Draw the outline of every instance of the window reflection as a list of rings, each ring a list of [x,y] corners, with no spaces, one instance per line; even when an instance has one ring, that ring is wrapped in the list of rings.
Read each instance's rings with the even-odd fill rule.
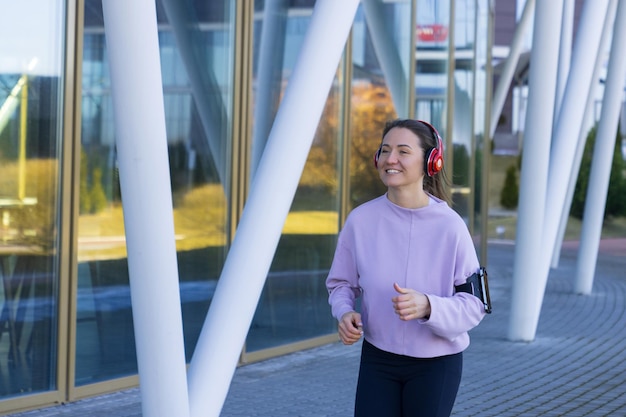
[[[3,20],[0,30],[0,137],[0,279],[2,283],[0,294],[0,396],[8,397],[56,389],[57,356],[56,351],[58,322],[57,313],[59,276],[58,269],[59,156],[58,151],[61,144],[62,63],[63,39],[63,3],[33,0],[21,2],[6,2],[2,13],[12,18]],[[31,14],[34,7],[40,12],[35,15]]]
[[[483,176],[486,172],[486,162],[483,157],[483,150],[487,143],[485,136],[485,126],[487,103],[487,74],[488,50],[489,46],[488,42],[489,14],[489,2],[486,0],[481,0],[476,3],[477,5],[475,20],[476,29],[476,53],[474,69],[475,73],[475,94],[474,99],[475,119],[474,128],[475,135],[474,162],[473,166],[474,172],[474,183],[472,184],[473,198],[473,209],[474,213],[473,224],[473,230],[475,235],[480,236],[486,226],[481,219],[487,214],[482,212],[487,208],[482,206]]]
[[[338,156],[341,102],[341,82],[336,82],[331,90],[289,214],[246,342],[246,353],[334,333],[336,325],[329,311],[324,283],[334,250],[338,226]],[[296,61],[299,49],[306,33],[314,2],[302,1],[289,7],[293,2],[278,0],[255,1],[254,58],[254,108],[252,173],[259,160],[290,74]]]
[[[449,135],[446,131],[447,91],[447,77],[449,34],[450,0],[417,0],[416,17],[417,26],[416,31],[416,72],[415,76],[416,88],[416,99],[415,118],[429,120],[445,138]]]
[[[473,179],[474,174],[471,170],[471,158],[475,144],[474,125],[475,74],[475,68],[476,8],[476,0],[456,0],[454,56],[455,56],[454,87],[455,88],[452,141],[453,145],[453,181],[452,196],[455,210],[464,218],[468,226],[472,226],[473,209],[471,205],[472,195],[470,183]]]
[[[364,202],[381,195],[386,191],[372,162],[374,154],[381,142],[381,133],[386,122],[397,117],[408,117],[408,96],[399,97],[395,91],[405,89],[409,83],[408,64],[413,57],[410,47],[411,25],[410,4],[406,2],[387,3],[380,0],[368,0],[359,5],[353,27],[353,43],[351,101],[350,174],[350,209]],[[385,37],[386,32],[396,33],[394,42],[386,42]],[[384,45],[394,50],[383,54]],[[398,57],[395,64],[384,60],[394,61],[394,57]],[[401,80],[397,75],[402,74]]]
[[[454,39],[449,38],[450,1],[417,0],[416,100],[416,117],[430,120],[452,145],[450,156],[452,164],[448,164],[453,182],[451,191],[454,209],[472,226],[474,209],[472,204],[476,162],[474,158],[475,140],[474,132],[476,123],[481,124],[482,116],[475,115],[476,69],[477,6],[481,3],[471,0],[455,0],[455,22]],[[447,101],[448,91],[448,51],[451,41],[454,48],[454,71],[453,80],[454,108],[449,110]],[[446,132],[447,119],[451,115],[453,132]]]
[[[228,217],[230,173],[230,124],[232,104],[233,10],[234,1],[211,2],[162,0],[158,2],[159,37],[170,170],[186,354],[191,357],[223,264],[229,237]],[[85,7],[80,195],[76,381],[80,385],[137,373],[122,206],[116,162],[113,114],[100,0],[87,0]]]
[[[101,5],[98,1],[85,1],[85,29],[83,59],[82,116],[80,168],[78,243],[78,282],[76,346],[76,369],[75,380],[78,385],[136,372],[135,350],[132,321],[123,217],[115,150],[114,126],[110,82],[107,64]]]

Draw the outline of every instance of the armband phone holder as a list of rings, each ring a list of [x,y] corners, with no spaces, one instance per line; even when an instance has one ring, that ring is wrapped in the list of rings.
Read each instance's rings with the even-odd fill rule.
[[[466,283],[456,286],[455,287],[456,292],[465,292],[473,295],[480,299],[484,306],[486,314],[490,314],[492,310],[488,284],[488,275],[486,270],[484,267],[480,267],[478,272],[473,274],[467,279]]]

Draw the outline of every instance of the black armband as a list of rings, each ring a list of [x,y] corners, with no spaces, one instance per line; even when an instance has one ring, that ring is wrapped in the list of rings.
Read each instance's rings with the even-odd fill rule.
[[[486,269],[484,267],[480,267],[478,272],[470,276],[467,280],[465,284],[455,286],[455,292],[465,292],[473,295],[480,299],[484,306],[486,314],[490,314],[492,310],[488,284],[488,278]]]

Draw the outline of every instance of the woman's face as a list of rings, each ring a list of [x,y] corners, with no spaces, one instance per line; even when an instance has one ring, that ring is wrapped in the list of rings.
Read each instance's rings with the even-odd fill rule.
[[[379,175],[383,183],[389,188],[399,188],[419,185],[421,189],[424,176],[424,153],[420,144],[420,139],[410,130],[405,128],[397,127],[391,129],[384,137],[382,142],[380,155],[378,161],[378,169]]]

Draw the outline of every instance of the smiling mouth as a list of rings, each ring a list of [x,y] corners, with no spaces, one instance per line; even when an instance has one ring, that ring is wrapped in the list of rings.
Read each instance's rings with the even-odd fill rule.
[[[400,172],[399,170],[393,169],[388,169],[387,168],[386,173],[395,174]]]

